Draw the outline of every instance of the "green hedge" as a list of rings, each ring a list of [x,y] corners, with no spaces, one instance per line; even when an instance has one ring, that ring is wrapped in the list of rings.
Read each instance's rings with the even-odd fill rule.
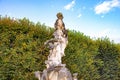
[[[49,39],[53,37],[52,34],[54,31],[54,29],[46,26],[44,24],[40,24],[40,22],[36,23],[36,24],[32,22],[25,18],[21,19],[12,19],[9,17],[0,17],[0,80],[36,80],[34,76],[34,72],[38,70],[42,71],[45,67],[45,60],[47,60],[47,57],[49,53],[49,50],[44,46],[44,42]],[[69,42],[66,49],[65,50],[65,57],[63,57],[63,63],[66,63],[67,68],[73,73],[77,72],[78,74],[78,80],[119,80],[120,78],[120,44],[115,44],[114,42],[110,42],[109,38],[105,38],[101,39],[93,40],[88,36],[84,35],[83,33],[69,30],[68,31]]]

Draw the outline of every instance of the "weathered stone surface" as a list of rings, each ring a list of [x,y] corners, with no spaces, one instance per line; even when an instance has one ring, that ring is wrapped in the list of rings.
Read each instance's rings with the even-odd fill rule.
[[[49,52],[50,54],[48,56],[48,60],[45,61],[46,67],[47,68],[43,70],[43,72],[36,71],[35,73],[35,77],[39,79],[40,80],[77,80],[77,74],[74,74],[72,78],[72,76],[70,72],[65,66],[66,65],[61,63],[63,62],[61,60],[64,55],[65,57],[65,55],[64,51],[68,43],[68,39],[67,32],[65,32],[66,30],[65,31],[65,26],[63,25],[64,28],[58,28],[61,27],[63,23],[59,23],[59,22],[63,22],[62,19],[59,19],[58,23],[54,26],[56,26],[56,29],[54,33],[53,34],[54,38],[51,39],[46,41],[45,44],[50,49]]]
[[[46,69],[44,69],[43,73],[42,71],[42,75],[41,73],[37,71],[36,73],[35,71],[36,77],[40,80],[73,80],[72,77],[72,76],[69,70],[64,66],[55,66],[57,67],[53,67]]]

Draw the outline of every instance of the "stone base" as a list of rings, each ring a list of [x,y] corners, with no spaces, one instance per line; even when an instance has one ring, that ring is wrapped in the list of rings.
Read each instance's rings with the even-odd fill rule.
[[[53,67],[46,69],[44,69],[44,71],[40,73],[41,72],[36,71],[38,72],[35,72],[35,76],[40,80],[74,80],[72,77],[72,76],[69,70],[64,66],[55,66],[57,67]]]

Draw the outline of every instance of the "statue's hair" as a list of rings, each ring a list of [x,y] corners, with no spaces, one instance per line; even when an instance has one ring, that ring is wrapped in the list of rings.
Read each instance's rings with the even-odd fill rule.
[[[58,13],[56,14],[58,15],[56,15],[58,19],[63,19],[64,18],[62,13],[60,12]]]

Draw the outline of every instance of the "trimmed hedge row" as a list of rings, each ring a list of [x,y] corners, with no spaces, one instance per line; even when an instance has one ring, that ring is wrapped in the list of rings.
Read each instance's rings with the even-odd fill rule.
[[[34,72],[38,70],[42,71],[45,67],[45,65],[44,61],[46,60],[49,53],[49,50],[44,46],[44,42],[49,39],[52,38],[52,34],[54,30],[53,28],[48,27],[43,24],[37,23],[36,24],[32,22],[25,18],[21,19],[12,19],[9,17],[0,17],[0,80],[36,80],[34,76]],[[114,42],[110,42],[109,38],[100,39],[102,38],[100,38],[96,40],[92,40],[89,36],[84,35],[83,33],[69,30],[68,31],[69,42],[66,49],[65,50],[65,55],[66,55],[63,59],[63,63],[66,63],[67,68],[73,73],[76,72],[78,73],[78,80],[119,80],[120,78],[120,44],[115,44]]]

